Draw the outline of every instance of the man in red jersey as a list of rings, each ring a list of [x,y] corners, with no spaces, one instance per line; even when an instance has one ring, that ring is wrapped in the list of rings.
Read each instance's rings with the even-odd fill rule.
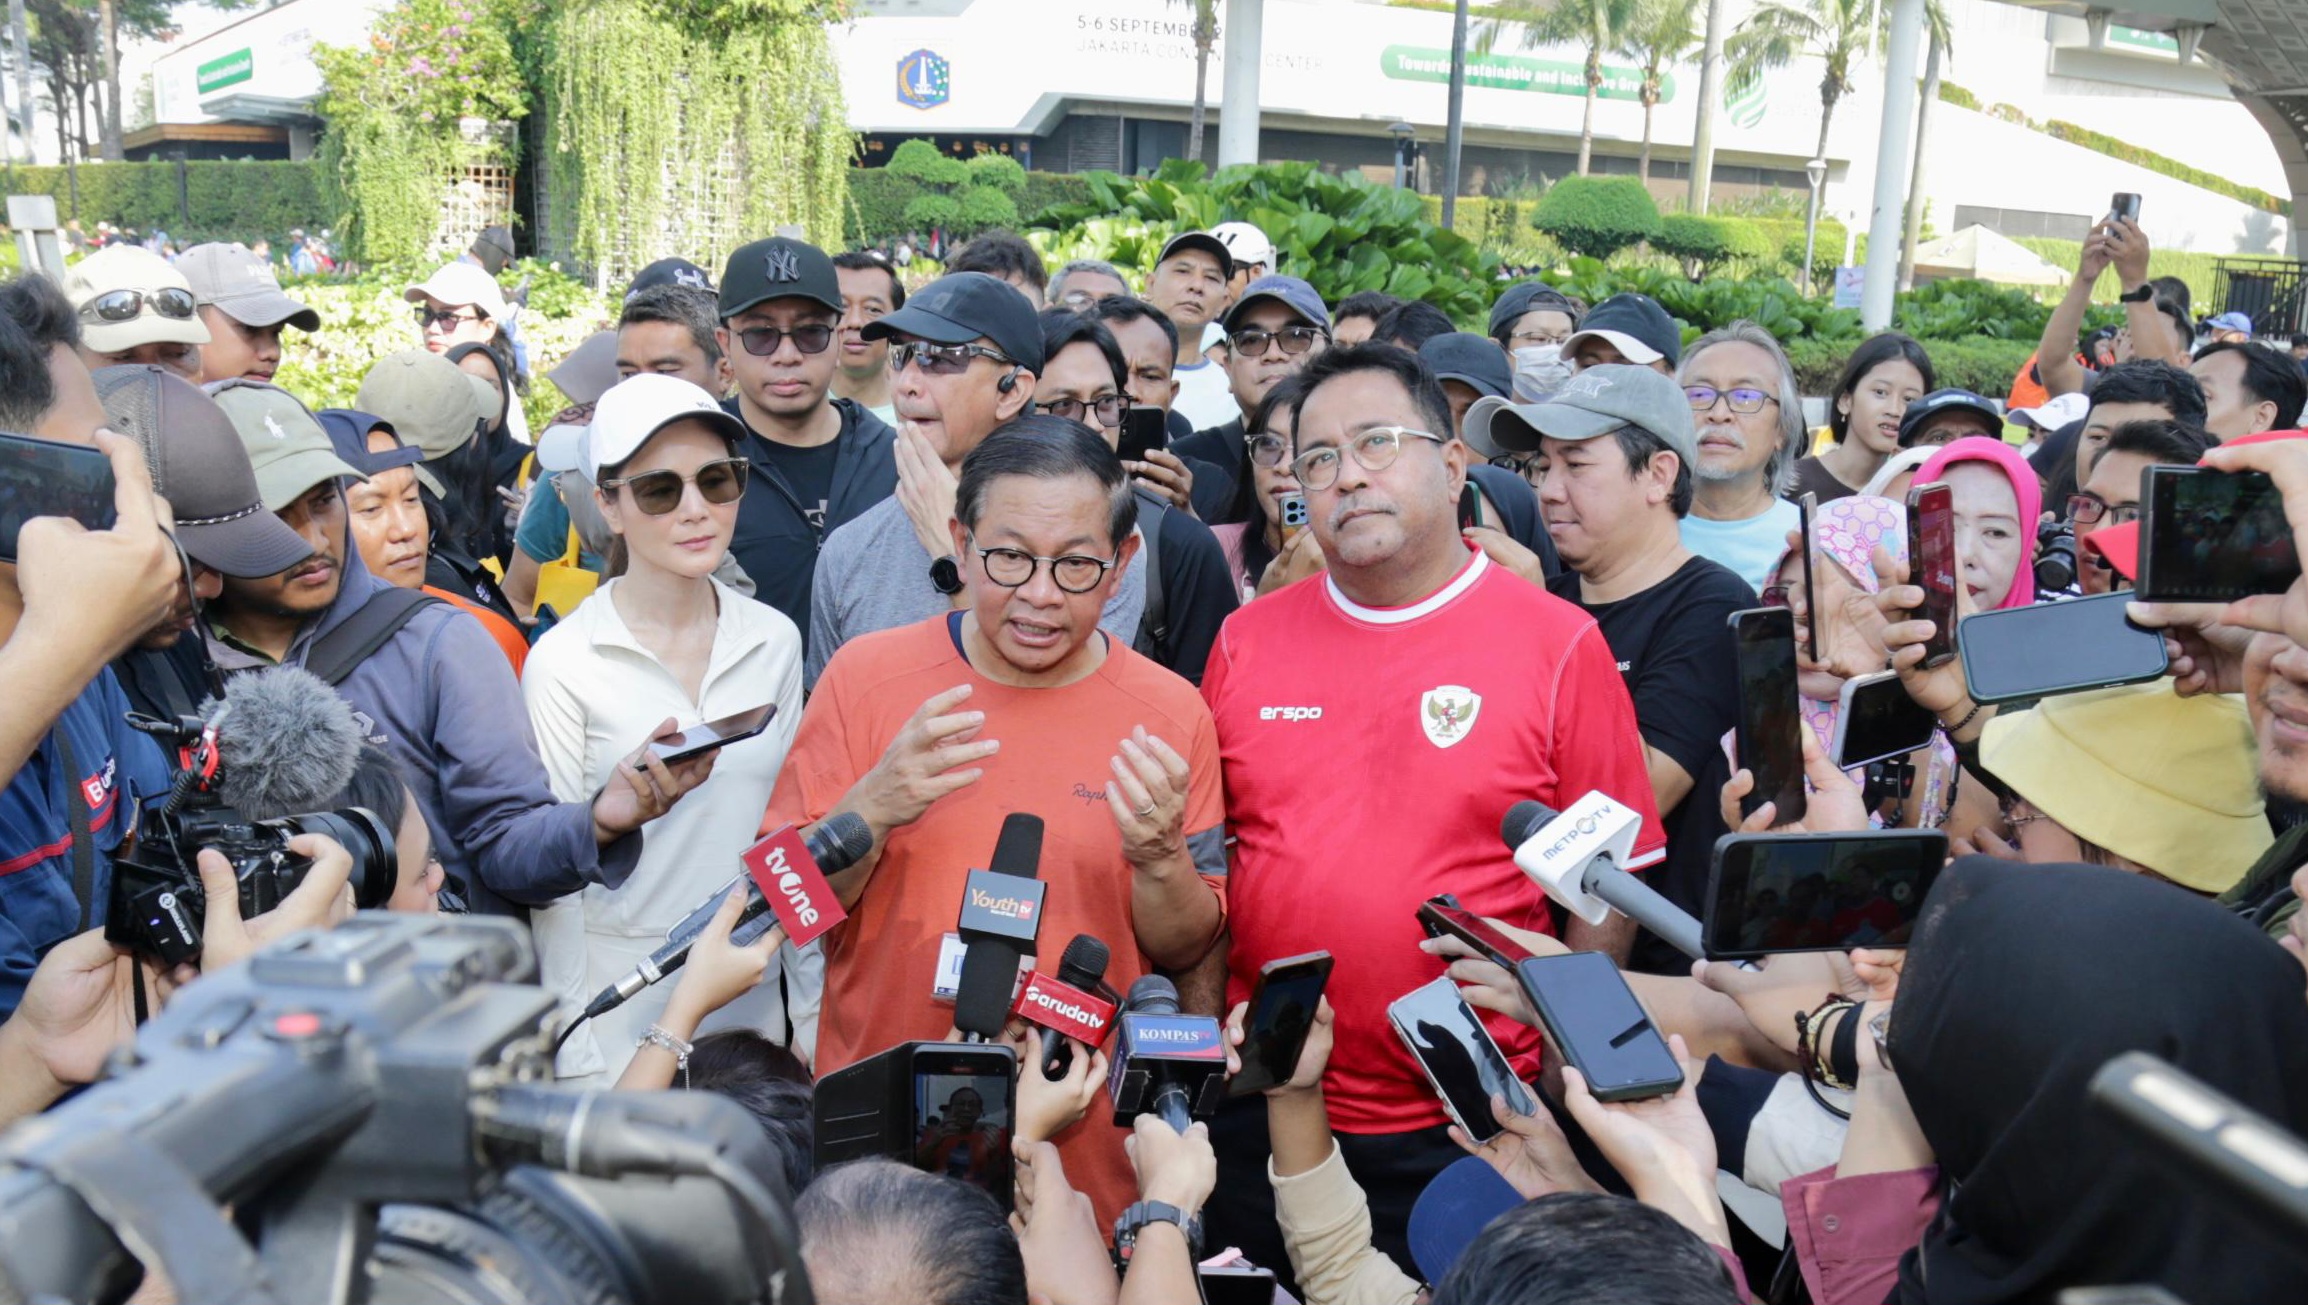
[[[1456,504],[1469,462],[1437,380],[1414,354],[1380,345],[1326,351],[1308,364],[1292,452],[1327,572],[1243,607],[1223,626],[1202,686],[1217,726],[1234,852],[1228,883],[1230,1002],[1243,1000],[1264,963],[1323,947],[1338,958],[1327,993],[1336,1014],[1337,1049],[1323,1085],[1345,1162],[1370,1197],[1376,1244],[1401,1262],[1410,1207],[1427,1180],[1463,1153],[1447,1136],[1444,1107],[1388,1023],[1387,1005],[1444,972],[1443,961],[1419,950],[1418,904],[1454,892],[1468,910],[1538,932],[1556,932],[1545,896],[1515,866],[1499,832],[1502,813],[1524,797],[1561,808],[1598,789],[1643,817],[1630,870],[1658,862],[1665,848],[1634,712],[1608,645],[1591,617],[1468,548],[1457,527]],[[1220,1117],[1221,1183],[1206,1218],[1257,1260],[1273,1232],[1259,1102]],[[1564,938],[1572,947],[1624,957],[1634,929],[1619,917],[1598,928],[1573,919]],[[1490,1028],[1525,1080],[1538,1072],[1539,1037],[1531,1028],[1492,1018]]]

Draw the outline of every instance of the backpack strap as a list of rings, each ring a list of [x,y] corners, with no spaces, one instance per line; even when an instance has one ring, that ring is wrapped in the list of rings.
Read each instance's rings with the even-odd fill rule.
[[[1144,490],[1138,490],[1142,498],[1138,527],[1142,540],[1140,558],[1145,578],[1145,591],[1141,623],[1132,649],[1143,655],[1159,660],[1158,650],[1168,637],[1166,592],[1163,584],[1159,556],[1162,518],[1166,515],[1166,507]]]
[[[315,641],[304,658],[304,668],[333,687],[338,685],[357,667],[380,648],[424,608],[441,603],[440,599],[421,591],[393,587],[377,591],[350,618]]]

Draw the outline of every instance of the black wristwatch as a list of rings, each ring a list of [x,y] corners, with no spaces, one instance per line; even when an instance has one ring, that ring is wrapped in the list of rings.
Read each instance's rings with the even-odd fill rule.
[[[950,596],[960,593],[964,586],[957,560],[953,555],[945,555],[934,560],[929,566],[929,577],[933,586],[941,595]]]
[[[2155,293],[2155,286],[2151,283],[2143,283],[2138,289],[2119,294],[2118,301],[2124,303],[2141,303],[2153,301]]]
[[[1143,1200],[1126,1207],[1117,1219],[1114,1232],[1114,1253],[1117,1264],[1126,1269],[1140,1231],[1151,1222],[1168,1222],[1177,1226],[1186,1235],[1191,1259],[1200,1260],[1202,1252],[1202,1224],[1199,1214],[1190,1215],[1177,1207],[1164,1202]]]

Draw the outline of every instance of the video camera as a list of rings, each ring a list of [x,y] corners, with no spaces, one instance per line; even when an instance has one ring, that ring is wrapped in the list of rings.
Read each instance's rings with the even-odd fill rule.
[[[511,920],[364,913],[328,932],[301,932],[185,990],[112,1061],[110,1078],[49,1113],[23,1122],[0,1142],[0,1300],[121,1301],[139,1284],[139,1256],[189,1305],[455,1301],[484,1305],[570,1301],[812,1303],[775,1151],[759,1123],[733,1102],[709,1093],[621,1093],[554,1088],[548,1046],[556,1001],[538,986],[527,932]]]
[[[399,874],[393,823],[361,807],[260,821],[247,821],[217,795],[224,776],[214,728],[193,717],[170,721],[131,714],[129,724],[175,748],[176,769],[166,801],[144,812],[133,851],[115,860],[105,929],[107,940],[172,966],[199,958],[207,897],[195,863],[199,850],[213,847],[230,861],[239,889],[239,910],[244,921],[278,906],[302,881],[314,863],[286,847],[290,838],[306,833],[331,837],[353,856],[351,883],[358,908],[379,908],[392,896]]]

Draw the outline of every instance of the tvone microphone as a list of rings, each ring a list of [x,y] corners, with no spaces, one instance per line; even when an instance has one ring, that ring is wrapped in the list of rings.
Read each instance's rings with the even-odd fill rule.
[[[1053,1081],[1065,1078],[1072,1061],[1071,1041],[1078,1041],[1093,1049],[1103,1044],[1112,1026],[1117,1004],[1102,980],[1111,956],[1102,940],[1080,933],[1066,947],[1055,977],[1036,972],[1028,975],[1012,1013],[1042,1028],[1040,1065],[1046,1078]]]
[[[1225,1055],[1217,1019],[1181,1014],[1175,985],[1158,975],[1148,975],[1133,983],[1124,1002],[1117,1047],[1109,1074],[1108,1087],[1116,1126],[1129,1127],[1137,1114],[1154,1113],[1182,1134],[1194,1118],[1210,1118],[1225,1095]]]
[[[955,1024],[968,1041],[988,1041],[1000,1036],[1008,1020],[1022,956],[1034,955],[1045,886],[1037,879],[1044,827],[1041,817],[1013,812],[1005,817],[989,869],[970,871],[956,929],[967,948],[957,985]]]
[[[790,825],[762,841],[775,854],[782,852],[780,873],[769,879],[778,892],[766,895],[755,876],[740,873],[668,931],[668,941],[622,978],[596,995],[570,1027],[620,1006],[641,991],[681,968],[700,933],[730,894],[742,884],[749,889],[748,900],[731,935],[733,943],[746,946],[764,934],[770,926],[749,927],[760,917],[774,911],[792,935],[808,931],[803,920],[840,909],[823,876],[850,868],[873,849],[873,835],[863,817],[844,812],[821,821],[796,850],[790,846]],[[821,928],[798,941],[806,941],[825,931]]]
[[[1505,815],[1501,831],[1517,865],[1553,900],[1591,924],[1603,923],[1613,909],[1651,930],[1670,945],[1694,959],[1704,959],[1699,922],[1617,864],[1630,856],[1640,827],[1640,815],[1598,792],[1590,792],[1561,813],[1533,799],[1516,803]]]

